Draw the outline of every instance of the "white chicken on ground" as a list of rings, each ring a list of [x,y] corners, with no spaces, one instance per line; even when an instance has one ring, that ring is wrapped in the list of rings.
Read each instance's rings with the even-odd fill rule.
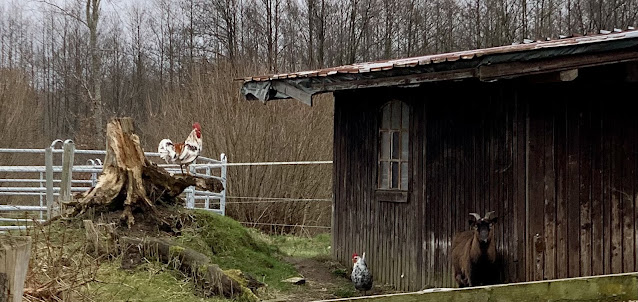
[[[373,281],[372,275],[365,262],[365,251],[361,257],[354,253],[353,256],[353,269],[351,275],[351,279],[356,290],[363,291],[366,295],[366,291],[371,290]]]
[[[196,121],[193,125],[193,129],[184,142],[175,144],[169,139],[165,139],[161,140],[158,146],[158,153],[160,154],[160,158],[164,159],[168,163],[174,163],[179,164],[183,175],[185,166],[188,175],[189,173],[188,166],[197,159],[202,149],[202,137],[200,124]]]

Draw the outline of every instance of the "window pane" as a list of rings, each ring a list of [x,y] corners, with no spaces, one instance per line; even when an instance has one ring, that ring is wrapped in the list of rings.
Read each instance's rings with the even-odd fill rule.
[[[402,103],[402,128],[404,129],[408,129],[409,127],[409,106],[406,104]]]
[[[391,109],[391,107],[389,103],[388,105],[387,105],[383,107],[382,116],[381,129],[390,129]]]
[[[399,143],[400,145],[399,136],[400,132],[396,131],[393,131],[392,134],[392,159],[398,159],[399,157]]]
[[[388,173],[389,169],[389,162],[380,162],[379,169],[379,187],[383,189],[388,189],[389,177]]]
[[[402,162],[401,165],[401,189],[403,190],[407,190],[408,188],[408,166],[407,162]]]
[[[396,102],[392,102],[392,129],[400,129],[401,113],[401,104],[403,103],[399,102],[395,101]]]
[[[388,159],[390,158],[391,140],[391,133],[386,131],[382,132],[381,133],[381,146],[380,159]]]
[[[402,138],[401,143],[401,159],[406,160],[408,159],[409,151],[409,134],[407,131],[403,131],[401,134]]]
[[[410,107],[406,104],[400,101],[391,101],[382,107],[379,125],[379,142],[378,165],[378,189],[394,189],[407,190],[409,174],[408,167],[408,161],[410,150],[409,134],[410,120]]]
[[[399,163],[397,162],[392,162],[392,167],[391,184],[391,188],[398,188],[399,178]]]

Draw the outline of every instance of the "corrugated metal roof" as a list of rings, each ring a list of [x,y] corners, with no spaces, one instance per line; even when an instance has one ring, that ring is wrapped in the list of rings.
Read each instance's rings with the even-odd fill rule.
[[[447,53],[405,58],[353,64],[315,70],[243,78],[244,83],[297,78],[302,78],[325,77],[337,74],[357,74],[389,70],[397,68],[409,68],[422,65],[433,64],[463,60],[469,60],[488,55],[512,53],[533,50],[564,47],[578,45],[625,39],[638,37],[638,31],[631,27],[626,32],[616,28],[612,31],[607,31],[601,30],[599,34],[566,37],[562,36],[558,39],[554,40],[536,41],[524,40],[523,43],[516,43],[511,45],[480,49]]]

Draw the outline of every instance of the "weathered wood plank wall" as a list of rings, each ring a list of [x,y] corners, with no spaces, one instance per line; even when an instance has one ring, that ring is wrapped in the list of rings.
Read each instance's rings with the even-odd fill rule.
[[[365,252],[377,282],[393,284],[402,290],[417,290],[427,286],[454,286],[449,254],[452,235],[468,228],[468,212],[496,211],[500,219],[495,232],[499,250],[502,254],[504,282],[550,279],[634,271],[638,269],[636,255],[638,248],[638,200],[636,193],[636,170],[638,162],[638,119],[619,101],[624,93],[635,91],[635,83],[621,83],[602,93],[585,88],[600,84],[583,72],[580,80],[568,83],[532,84],[524,82],[431,84],[419,89],[375,89],[335,93],[334,193],[335,197],[333,238],[334,256],[348,266],[353,252]],[[380,107],[394,97],[411,105],[410,168],[410,187],[407,204],[375,201],[378,121]]]
[[[351,266],[352,253],[366,253],[366,259],[377,282],[392,284],[403,290],[419,288],[422,280],[421,270],[417,266],[417,255],[420,251],[421,243],[417,236],[422,231],[417,221],[423,221],[419,214],[423,204],[415,200],[414,194],[422,191],[418,189],[412,190],[407,203],[375,202],[374,195],[376,186],[378,118],[379,110],[382,104],[381,98],[371,101],[373,95],[364,93],[338,93],[335,98],[349,100],[335,102],[335,125],[341,125],[335,128],[334,161],[334,190],[335,202],[334,209],[333,254],[345,264]],[[414,118],[410,121],[411,125],[419,123],[418,114],[414,114]],[[416,145],[411,145],[411,151],[414,155],[420,151]],[[422,131],[413,131],[411,139],[423,139],[414,137]],[[419,178],[411,175],[411,185]],[[420,161],[411,161],[413,166]]]
[[[495,235],[499,250],[505,252],[504,275],[510,281],[520,279],[517,263],[525,260],[519,252],[522,242],[517,239],[524,236],[524,228],[517,227],[517,209],[524,211],[524,194],[517,194],[517,174],[520,169],[524,176],[525,166],[517,165],[516,159],[523,160],[526,146],[518,139],[518,135],[526,135],[515,118],[518,108],[515,99],[504,103],[503,99],[508,92],[505,88],[499,85],[484,86],[479,84],[467,84],[461,89],[439,84],[437,88],[447,92],[445,102],[426,101],[427,122],[426,127],[427,143],[421,147],[426,150],[425,163],[422,169],[426,171],[426,195],[424,199],[428,209],[424,214],[424,221],[432,220],[433,224],[426,224],[424,243],[432,247],[424,251],[424,261],[435,271],[427,284],[431,286],[455,286],[450,262],[451,238],[456,232],[468,229],[469,213],[476,212],[483,215],[488,211],[495,211],[500,216]]]

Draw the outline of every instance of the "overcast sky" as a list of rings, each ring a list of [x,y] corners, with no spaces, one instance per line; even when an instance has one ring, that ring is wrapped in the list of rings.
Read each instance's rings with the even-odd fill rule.
[[[44,2],[52,3],[60,7],[65,7],[78,1],[86,1],[84,0],[0,0],[0,10],[8,10],[8,7],[15,6],[22,6],[24,12],[36,18],[38,18],[44,8],[47,7]],[[130,8],[130,7],[136,3],[146,6],[151,4],[154,0],[102,0],[101,9],[103,15],[118,16],[122,19],[126,18],[126,13]]]

